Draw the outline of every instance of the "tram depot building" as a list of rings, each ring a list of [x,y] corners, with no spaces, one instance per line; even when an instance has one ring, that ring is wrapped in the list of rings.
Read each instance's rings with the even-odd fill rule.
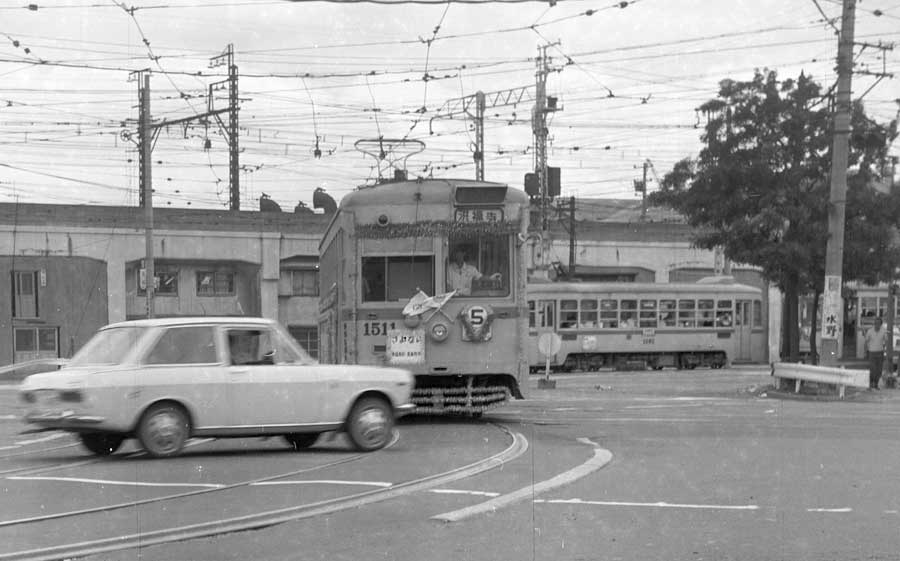
[[[143,210],[137,207],[0,203],[0,312],[0,366],[41,358],[71,357],[101,325],[146,316],[143,264],[146,241]],[[318,243],[332,215],[308,213],[211,210],[179,208],[154,208],[153,240],[156,283],[155,308],[156,316],[221,315],[260,316],[279,320],[314,357],[318,354]],[[576,213],[575,278],[586,281],[691,282],[722,270],[713,252],[691,248],[689,227],[672,212],[650,208],[642,218],[639,200],[592,200],[584,206],[590,211]],[[571,242],[565,222],[551,219],[551,255],[532,255],[534,263],[549,262],[568,268]],[[776,300],[756,270],[737,267],[730,270],[737,282],[763,288],[763,324],[771,332]]]

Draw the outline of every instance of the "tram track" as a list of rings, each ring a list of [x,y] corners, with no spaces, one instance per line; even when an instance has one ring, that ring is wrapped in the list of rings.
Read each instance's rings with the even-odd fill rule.
[[[442,472],[376,489],[330,499],[235,517],[203,522],[185,526],[103,538],[75,543],[0,554],[0,561],[53,561],[176,542],[241,531],[251,530],[362,506],[443,485],[499,467],[523,454],[528,449],[528,440],[520,433],[513,432],[501,425],[495,425],[510,437],[510,444],[502,451],[472,463]],[[224,491],[261,482],[274,480],[353,461],[372,454],[361,454],[339,461],[225,486],[107,506],[3,522],[0,527],[77,517],[118,508],[126,508],[143,504]]]

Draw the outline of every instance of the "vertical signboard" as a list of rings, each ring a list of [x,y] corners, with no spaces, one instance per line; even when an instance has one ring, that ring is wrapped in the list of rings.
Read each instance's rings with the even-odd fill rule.
[[[842,313],[841,290],[841,276],[837,275],[826,275],[825,280],[825,285],[823,297],[822,320],[822,326],[821,335],[822,339],[840,340],[842,331]]]

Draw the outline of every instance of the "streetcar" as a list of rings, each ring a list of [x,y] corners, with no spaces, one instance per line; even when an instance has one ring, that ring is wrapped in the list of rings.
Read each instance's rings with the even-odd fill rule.
[[[699,367],[721,368],[735,362],[764,362],[767,340],[761,289],[747,285],[701,281],[696,283],[567,282],[535,283],[528,284],[529,344],[528,360],[532,371],[543,370],[548,362],[538,349],[537,339],[545,332],[555,332],[561,340],[560,350],[550,357],[549,365],[553,371],[591,371],[603,368],[626,370],[661,369],[665,367],[692,369]]]
[[[529,200],[524,192],[500,183],[449,179],[405,179],[401,176],[392,180],[357,189],[343,198],[320,243],[319,357],[322,362],[398,366],[408,369],[416,376],[412,400],[418,413],[478,414],[512,399],[525,397],[529,372],[526,358],[527,336],[525,241],[527,237]]]

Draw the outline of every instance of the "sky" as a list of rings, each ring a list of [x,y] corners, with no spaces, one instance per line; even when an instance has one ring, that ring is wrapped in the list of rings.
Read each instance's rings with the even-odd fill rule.
[[[0,202],[138,205],[139,175],[137,145],[138,71],[150,71],[150,114],[156,124],[178,120],[183,123],[159,127],[151,155],[155,207],[229,208],[228,142],[220,122],[199,118],[209,110],[228,107],[223,90],[208,99],[210,85],[227,79],[227,68],[209,64],[231,45],[238,70],[241,210],[254,210],[264,193],[289,212],[300,202],[312,207],[312,193],[319,186],[338,200],[355,188],[392,174],[389,165],[405,166],[410,176],[474,179],[474,122],[453,102],[477,93],[514,92],[520,103],[488,105],[484,123],[485,179],[519,187],[535,165],[531,119],[534,104],[536,59],[543,46],[550,59],[546,94],[558,98],[558,111],[549,115],[548,165],[561,167],[562,196],[638,199],[632,181],[642,177],[646,161],[650,191],[678,160],[698,155],[703,118],[695,109],[716,96],[721,79],[750,80],[755,69],[774,69],[782,79],[809,74],[826,89],[834,83],[840,0],[590,0],[467,2],[333,2],[244,0],[49,0],[36,2],[0,0]],[[900,0],[862,0],[857,4],[854,97],[864,101],[868,115],[881,123],[896,118],[900,109],[900,49],[877,49],[900,40]],[[382,142],[387,157],[380,160],[355,149],[358,140],[377,154],[379,138],[404,142]],[[883,78],[863,72],[897,74]],[[891,152],[900,156],[900,139]]]

